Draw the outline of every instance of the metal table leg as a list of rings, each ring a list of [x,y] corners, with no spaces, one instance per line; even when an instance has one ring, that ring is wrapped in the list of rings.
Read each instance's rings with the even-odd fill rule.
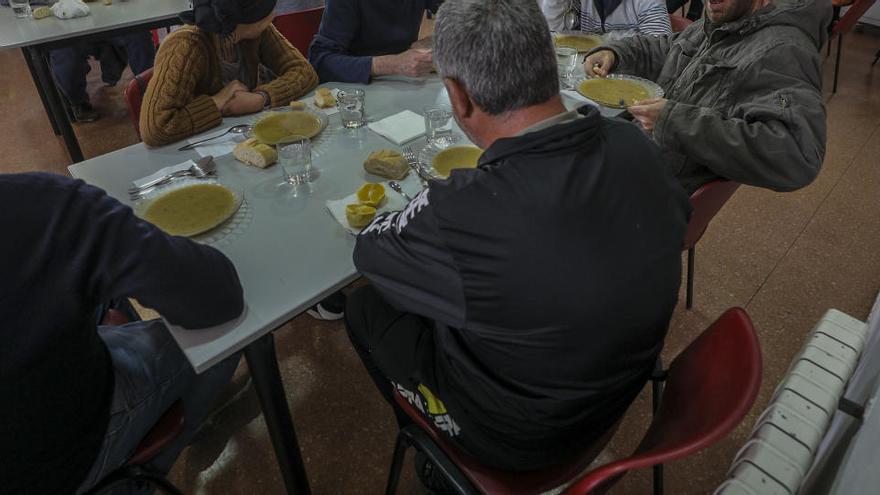
[[[56,136],[60,136],[60,130],[48,102],[42,86],[39,81],[39,78],[30,56],[27,50],[21,49],[33,81],[46,113],[49,118],[53,131]]]
[[[273,334],[268,333],[245,348],[244,352],[257,393],[286,488],[288,494],[306,495],[311,493],[290,411],[288,407],[276,357]]]
[[[84,158],[77,139],[51,74],[45,53],[39,48],[31,46],[22,48],[30,59],[30,63],[35,71],[37,76],[38,89],[45,99],[50,111],[50,120],[54,119],[73,163],[81,162]]]

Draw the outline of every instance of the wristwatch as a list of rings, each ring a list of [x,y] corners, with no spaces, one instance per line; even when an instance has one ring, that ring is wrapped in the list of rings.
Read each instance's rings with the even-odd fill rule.
[[[264,102],[263,110],[269,110],[271,107],[271,98],[267,91],[261,90],[257,90],[254,92],[263,96]]]

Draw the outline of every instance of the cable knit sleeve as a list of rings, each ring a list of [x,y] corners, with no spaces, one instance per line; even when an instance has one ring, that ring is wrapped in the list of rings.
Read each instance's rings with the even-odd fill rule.
[[[291,45],[276,29],[273,25],[269,25],[260,40],[259,52],[260,60],[263,64],[280,77],[255,89],[265,90],[269,94],[272,106],[286,105],[291,101],[307,93],[318,84],[318,77],[314,69],[298,50]]]
[[[200,42],[198,33],[187,29],[180,29],[165,40],[156,56],[153,75],[150,81],[142,103],[139,125],[143,142],[149,146],[162,146],[199,133],[219,125],[222,121],[222,115],[209,94],[196,94],[200,79],[207,75],[210,54],[205,43]]]

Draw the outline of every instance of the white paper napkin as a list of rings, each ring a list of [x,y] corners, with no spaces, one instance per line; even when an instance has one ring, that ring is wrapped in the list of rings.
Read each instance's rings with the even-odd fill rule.
[[[187,160],[185,162],[175,165],[165,167],[150,175],[139,179],[133,180],[132,183],[135,187],[140,187],[150,181],[178,171],[187,170],[196,163],[192,160]]]
[[[356,192],[344,198],[336,200],[330,200],[326,202],[326,207],[329,212],[343,228],[353,235],[359,234],[362,229],[357,229],[350,226],[346,218],[345,207],[350,204],[354,204],[358,203]],[[387,182],[383,181],[382,184],[385,188],[385,199],[381,205],[377,208],[377,215],[385,212],[401,210],[407,205],[408,201],[401,195],[390,188]],[[404,180],[400,181],[401,187],[409,196],[414,198],[421,190],[421,184],[416,174],[411,172]]]
[[[233,152],[234,147],[248,138],[244,135],[231,133],[218,138],[198,145],[193,148],[201,157],[210,155],[216,157],[227,155]],[[221,133],[224,131],[215,129],[213,133],[207,133],[191,138],[187,143],[193,143]]]
[[[423,116],[409,110],[408,109],[383,119],[379,121],[368,124],[370,129],[398,145],[402,144],[423,135],[425,131],[424,126],[424,120]]]

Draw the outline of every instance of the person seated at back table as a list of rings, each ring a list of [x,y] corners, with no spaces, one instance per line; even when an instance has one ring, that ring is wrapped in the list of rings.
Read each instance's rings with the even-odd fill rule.
[[[353,344],[385,399],[393,406],[395,389],[404,393],[454,443],[486,464],[512,471],[539,468],[564,461],[599,438],[615,424],[645,384],[663,344],[680,285],[680,253],[690,208],[683,190],[663,169],[659,150],[636,126],[622,120],[603,118],[593,105],[567,112],[560,99],[556,60],[547,26],[535,0],[446,0],[437,16],[434,43],[435,60],[460,128],[484,151],[476,169],[455,169],[447,180],[432,182],[402,210],[379,216],[358,235],[354,253],[355,266],[372,283],[349,295],[345,321]]]
[[[0,397],[4,398],[0,413],[0,488],[3,493],[64,494],[83,493],[127,461],[140,441],[176,400],[182,399],[186,422],[182,434],[152,462],[154,468],[167,473],[180,452],[193,438],[219,392],[227,385],[239,361],[236,354],[197,376],[161,320],[140,321],[119,326],[96,326],[95,309],[110,300],[133,297],[162,314],[170,323],[193,329],[216,325],[237,317],[243,310],[242,289],[234,267],[225,256],[213,248],[179,237],[167,235],[151,224],[134,216],[131,209],[84,182],[53,174],[31,173],[23,174],[0,174],[0,228],[13,242],[0,243],[0,322]]]
[[[542,10],[552,31],[566,31],[564,15],[572,5],[578,16],[578,29],[585,34],[604,35],[610,39],[622,38],[639,34],[643,35],[662,36],[671,34],[671,28],[666,4],[661,0],[542,0]]]
[[[326,0],[324,12],[319,31],[309,47],[309,59],[323,81],[351,82],[368,84],[373,76],[389,75],[420,76],[428,74],[434,69],[430,49],[414,47],[425,12],[435,12],[443,0]]]
[[[305,59],[272,25],[276,0],[194,0],[192,10],[181,15],[181,19],[190,25],[174,32],[165,39],[157,53],[154,71],[143,100],[139,126],[144,143],[150,146],[161,146],[195,135],[219,125],[224,115],[240,115],[258,112],[270,107],[283,106],[307,93],[317,85],[317,75]]]
[[[824,158],[826,134],[826,115],[821,93],[821,71],[819,51],[825,42],[832,6],[823,0],[721,0],[706,3],[706,15],[679,34],[658,38],[642,36],[614,41],[596,49],[585,58],[584,71],[602,76],[611,72],[636,75],[656,81],[665,91],[665,97],[639,102],[627,109],[663,149],[669,170],[691,194],[705,183],[721,178],[778,191],[796,190],[811,183],[818,174]]]

